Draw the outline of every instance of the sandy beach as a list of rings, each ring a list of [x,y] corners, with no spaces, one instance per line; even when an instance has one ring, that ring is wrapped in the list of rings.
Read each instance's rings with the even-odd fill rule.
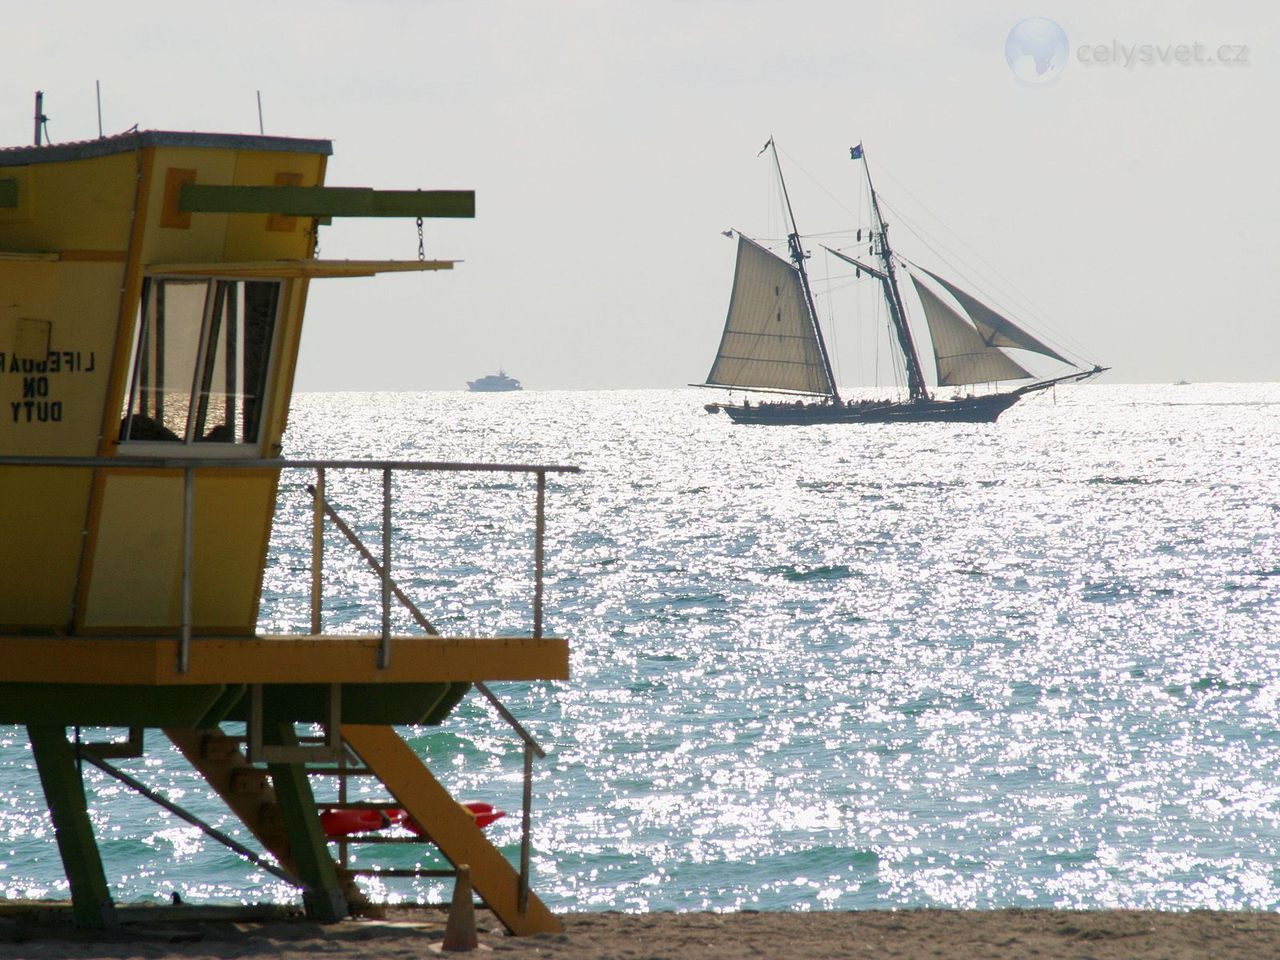
[[[1280,915],[1240,912],[1065,911],[1013,909],[989,911],[914,910],[910,911],[718,913],[581,913],[565,915],[563,933],[523,938],[505,937],[495,919],[483,910],[476,915],[481,949],[468,955],[575,960],[650,960],[767,957],[773,960],[817,960],[821,958],[942,958],[1021,958],[1085,960],[1280,957]],[[327,927],[304,921],[165,920],[127,924],[119,933],[90,934],[7,916],[0,919],[0,958],[159,958],[314,957],[380,959],[435,956],[444,931],[445,912],[434,909],[392,909],[383,920],[353,920]]]

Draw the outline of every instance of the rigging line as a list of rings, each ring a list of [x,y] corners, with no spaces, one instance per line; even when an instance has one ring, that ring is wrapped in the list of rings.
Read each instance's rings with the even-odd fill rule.
[[[872,344],[872,350],[876,356],[876,366],[872,367],[872,383],[878,388],[884,387],[884,381],[881,366],[881,340],[887,325],[884,319],[884,309],[883,294],[877,290],[869,293],[863,293],[863,300],[870,296],[870,307],[868,311],[868,315],[872,321],[866,328]]]
[[[896,387],[900,394],[908,387],[909,379],[906,368],[906,360],[899,350],[890,351],[891,365]],[[893,328],[891,321],[886,320],[886,332],[891,338],[896,336],[896,332]]]
[[[922,243],[945,263],[966,278],[971,272],[962,262],[958,263],[935,246],[930,235],[899,207],[882,197],[882,201],[907,227]],[[988,262],[970,246],[966,242],[964,245],[979,258],[987,268],[1008,287],[1014,298],[1023,302],[1023,308],[1035,313],[1039,312],[1036,304],[996,268]],[[937,218],[930,211],[930,216]]]
[[[828,246],[836,251],[846,253],[851,250],[855,252],[852,254],[856,256],[866,253],[866,241],[858,241],[850,237],[849,242],[841,244],[840,243],[822,244],[824,246]]]
[[[1027,323],[1017,311],[1007,309],[996,301],[998,308],[996,313],[1006,312],[1018,323],[1029,328],[1028,332],[1068,358],[1068,364],[1082,368],[1093,365],[1093,361],[1086,359],[1089,355],[1079,342],[1049,320],[1041,318],[1034,325]],[[947,296],[956,302],[964,316],[972,318],[968,309],[952,294],[943,287]],[[905,268],[917,267],[915,263],[904,258],[899,258]],[[984,297],[974,297],[982,302]],[[1012,348],[1003,345],[1002,350]]]
[[[1051,332],[1054,342],[1062,351],[1083,360],[1089,355],[1082,345],[1057,324],[1052,321],[1038,304],[1022,291],[1007,277],[944,223],[917,199],[913,197],[922,209],[954,236],[984,264],[989,272],[1002,281],[1006,295],[1012,294],[1013,301],[1021,301],[1022,306],[1009,312],[1029,314],[1038,325]],[[967,277],[972,271],[942,252],[931,241],[930,235],[920,227],[900,208],[881,197],[881,200],[934,255],[962,276]]]
[[[851,235],[854,231],[847,229],[813,233],[806,233],[802,235],[802,239],[814,239],[824,237]]]
[[[886,171],[885,176],[892,181],[944,230],[949,233],[992,272],[1003,280],[1031,306],[1035,307],[1035,303],[1019,291],[1013,281],[1003,275],[999,269],[985,259],[980,252],[971,245],[959,234],[951,228],[889,171]],[[928,236],[917,227],[912,230],[923,240]],[[910,221],[901,210],[895,208],[895,215]],[[882,196],[880,200],[890,206],[885,200]]]
[[[838,326],[835,316],[835,310],[832,298],[832,291],[830,283],[830,254],[823,257],[825,275],[828,324],[828,329],[831,342],[831,352],[833,363],[833,372],[837,381],[841,381],[842,375],[840,363],[839,341],[837,332]]]
[[[811,174],[788,153],[785,151],[779,151],[788,157],[789,165],[793,165],[797,169],[815,185],[819,190],[825,194],[841,209],[845,212],[853,216],[854,212],[837,196],[829,190],[815,177]],[[778,149],[775,142],[774,150]]]
[[[994,298],[999,309],[1017,315],[1032,315],[1037,327],[1051,332],[1046,336],[1039,328],[1035,332],[1062,352],[1082,360],[1089,355],[1076,340],[1045,316],[1030,299],[1013,288],[1025,305],[1011,309],[1002,305],[998,298]],[[927,235],[920,231],[901,210],[886,203],[897,217],[901,219],[922,244],[940,260],[963,278],[968,279],[970,272],[931,243]],[[906,264],[915,264],[899,255],[897,259]],[[973,286],[982,289],[983,283],[970,281]]]
[[[876,342],[876,387],[888,387],[881,375],[881,349],[884,345],[884,337],[891,334],[888,325],[887,305],[881,301],[881,297],[877,292],[874,296],[872,311],[876,312],[876,319],[880,322],[870,328],[870,333]],[[897,380],[896,376],[893,372],[893,354],[890,350],[890,378]]]
[[[768,193],[767,219],[770,233],[776,233],[778,226],[782,228],[783,237],[770,237],[768,242],[781,244],[790,251],[791,243],[790,239],[792,227],[790,219],[787,215],[786,188],[782,183],[782,178],[776,172],[777,164],[774,160],[774,164],[765,171],[765,187]],[[780,253],[784,261],[788,257]],[[774,152],[778,149],[774,145]]]
[[[902,210],[886,200],[885,204],[920,241],[944,263],[953,269],[963,278],[969,278],[974,272],[972,268],[950,256],[932,242],[930,235],[917,225],[915,221]],[[1032,314],[1043,320],[1043,312],[1033,300],[1019,289],[996,268],[983,259],[984,264],[990,269],[1006,288],[1005,295],[1016,301],[1021,301],[1021,306],[1015,305],[1013,312]],[[981,288],[986,285],[979,280],[973,284]],[[986,271],[976,271],[980,274]]]
[[[879,388],[880,382],[879,364],[880,348],[880,338],[879,331],[882,325],[878,323],[870,326],[869,331],[871,335],[874,355],[874,364],[872,372],[872,379],[875,386]],[[874,307],[875,312],[879,314],[879,307]]]
[[[911,379],[905,354],[896,345],[898,339],[895,324],[886,299],[883,312],[885,330],[891,347],[890,351],[891,367],[894,376],[896,388],[900,396],[910,393]],[[933,363],[933,370],[935,382],[937,377],[936,360],[932,344],[932,335],[927,339],[930,346],[929,356]],[[904,322],[910,324],[912,313],[907,311],[905,301],[901,307],[904,317]],[[924,361],[921,360],[920,377],[924,377]]]
[[[880,323],[866,324],[866,330],[871,338],[871,352],[873,359],[872,374],[870,379],[874,386],[879,387],[879,335]],[[856,216],[856,223],[862,224],[866,215],[867,196],[864,190],[858,188],[858,210]],[[870,312],[878,317],[880,310],[877,292],[874,296],[872,308]],[[862,315],[861,307],[868,297],[863,287],[859,294],[860,315]],[[861,237],[860,228],[855,236]]]
[[[824,292],[829,293],[837,292],[849,289],[859,289],[863,285],[861,280],[854,279],[851,275],[847,275],[844,282],[835,282],[826,288]],[[836,277],[837,281],[842,278]]]

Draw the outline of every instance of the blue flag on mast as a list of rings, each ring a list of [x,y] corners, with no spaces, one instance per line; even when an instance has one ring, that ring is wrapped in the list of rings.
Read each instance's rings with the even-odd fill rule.
[[[859,159],[863,157],[863,147],[860,142],[858,145],[850,148],[850,153],[851,159]]]

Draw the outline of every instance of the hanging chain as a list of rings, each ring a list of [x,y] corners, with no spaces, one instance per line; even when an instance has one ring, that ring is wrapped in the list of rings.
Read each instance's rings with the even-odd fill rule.
[[[423,219],[420,215],[416,221],[418,240],[418,261],[425,261],[424,233],[423,232]]]

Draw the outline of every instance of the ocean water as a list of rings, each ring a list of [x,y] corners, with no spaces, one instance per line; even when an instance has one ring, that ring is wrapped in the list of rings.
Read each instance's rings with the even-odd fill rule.
[[[572,638],[572,681],[492,686],[549,752],[535,769],[533,888],[555,909],[817,909],[1022,906],[1280,909],[1280,385],[1080,386],[1023,402],[994,424],[741,428],[702,411],[702,391],[317,394],[297,398],[286,455],[578,464],[583,474],[548,478],[546,632]],[[396,481],[396,576],[444,634],[527,634],[531,625],[533,479],[509,474],[435,474]],[[117,900],[292,900],[292,891],[91,769],[86,771],[94,820]],[[519,851],[520,743],[474,693],[443,726],[405,732],[458,796],[494,802],[513,814],[489,829],[513,860]],[[0,728],[0,889],[6,897],[65,896],[66,888],[22,730]],[[263,630],[305,630],[309,571],[306,476],[286,476],[262,611]],[[377,581],[333,533],[326,561],[326,630],[378,629]],[[246,834],[157,733],[146,758],[125,768],[244,840]],[[330,498],[376,549],[379,494],[376,478],[330,477]],[[446,900],[440,880],[375,882],[373,893],[395,900]],[[421,848],[376,846],[361,852],[359,866],[431,863]]]

